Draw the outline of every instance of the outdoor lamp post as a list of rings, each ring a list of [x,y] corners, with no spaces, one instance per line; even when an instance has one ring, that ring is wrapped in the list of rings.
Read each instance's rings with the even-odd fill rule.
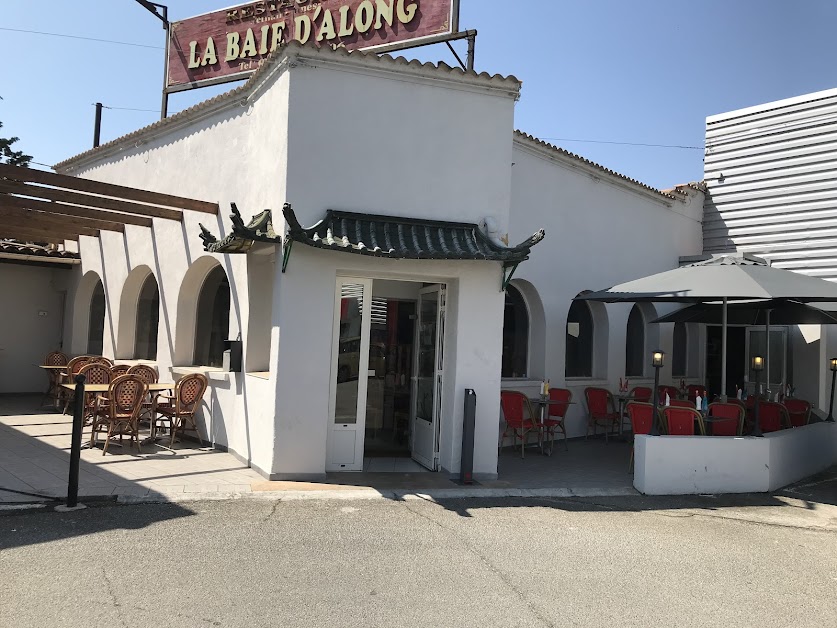
[[[751,367],[755,374],[755,390],[754,413],[754,426],[751,435],[759,437],[763,436],[760,426],[759,416],[760,380],[760,374],[764,367],[764,358],[761,356],[753,356]]]
[[[837,379],[837,358],[832,358],[829,362],[830,369],[832,372],[832,380],[830,401],[829,408],[829,413],[826,419],[827,422],[835,422],[835,419],[833,415],[833,408],[835,388],[835,379]]]
[[[662,350],[657,350],[652,353],[652,366],[655,370],[655,379],[652,397],[653,410],[652,411],[652,423],[649,435],[657,436],[660,435],[657,417],[659,398],[658,385],[659,387],[659,372],[664,363],[664,358],[665,354]]]

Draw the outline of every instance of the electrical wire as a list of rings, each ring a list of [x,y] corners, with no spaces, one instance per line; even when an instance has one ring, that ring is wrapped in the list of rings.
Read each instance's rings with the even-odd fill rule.
[[[141,108],[119,107],[109,106],[103,105],[103,109],[116,110],[127,111],[144,112],[159,113],[159,109],[145,109]]]
[[[566,138],[543,137],[538,138],[544,140],[587,143],[632,146],[646,147],[669,148],[695,150],[704,150],[704,147],[696,146],[659,144],[645,143],[597,140]]]
[[[121,45],[159,50],[163,50],[165,47],[144,44],[127,42],[103,39],[72,35],[66,34],[46,32],[30,30],[9,28],[5,27],[0,27],[0,31],[16,32],[20,33],[41,35],[81,40]]]

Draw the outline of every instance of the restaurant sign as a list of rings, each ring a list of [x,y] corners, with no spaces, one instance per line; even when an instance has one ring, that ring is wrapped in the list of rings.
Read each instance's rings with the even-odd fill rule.
[[[458,28],[459,0],[274,0],[248,3],[172,23],[170,27],[166,91],[178,91],[207,84],[245,78],[257,69],[267,56],[283,44],[294,40],[320,46],[343,47],[350,50],[386,50],[414,46],[424,40],[456,32]]]

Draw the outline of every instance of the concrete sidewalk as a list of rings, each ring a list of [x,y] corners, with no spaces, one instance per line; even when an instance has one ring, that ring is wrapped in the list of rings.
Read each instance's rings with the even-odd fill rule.
[[[125,502],[189,501],[201,499],[375,499],[379,498],[402,499],[412,495],[435,498],[480,497],[548,497],[636,495],[627,466],[630,450],[629,444],[593,440],[570,442],[568,449],[558,445],[552,457],[541,456],[534,448],[522,460],[518,451],[507,448],[500,455],[498,480],[462,487],[441,473],[352,473],[330,474],[324,482],[269,482],[232,455],[187,441],[177,443],[173,449],[151,444],[143,447],[142,454],[134,448],[112,446],[104,457],[100,448],[81,450],[80,499],[107,498]],[[71,416],[36,407],[39,399],[32,397],[0,397],[0,503],[11,504],[62,499],[66,496],[71,434]]]

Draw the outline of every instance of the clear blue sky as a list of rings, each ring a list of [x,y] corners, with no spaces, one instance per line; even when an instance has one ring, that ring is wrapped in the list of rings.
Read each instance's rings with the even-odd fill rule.
[[[702,178],[702,151],[577,142],[573,140],[702,146],[705,116],[837,86],[837,3],[833,0],[579,0],[462,0],[461,28],[478,28],[477,70],[518,76],[525,85],[515,113],[517,127],[572,151],[658,188]],[[91,147],[94,103],[153,111],[104,111],[103,142],[157,120],[162,79],[164,33],[160,23],[133,0],[4,0],[0,28],[32,30],[144,44],[152,49],[0,30],[5,56],[0,73],[0,120],[5,124],[0,134],[20,136],[18,146],[43,164],[52,164]],[[235,0],[167,0],[172,21],[235,4]],[[173,95],[169,111],[175,112],[227,89],[230,85]],[[424,60],[455,62],[444,44],[401,53]],[[464,42],[455,44],[464,57]]]

